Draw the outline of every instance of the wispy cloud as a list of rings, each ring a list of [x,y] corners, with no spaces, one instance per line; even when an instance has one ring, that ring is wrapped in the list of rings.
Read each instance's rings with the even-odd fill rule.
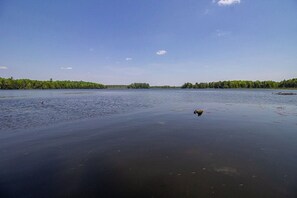
[[[226,31],[218,29],[217,31],[216,29],[215,35],[218,37],[222,37],[230,35],[232,33],[230,31]]]
[[[218,5],[223,6],[228,6],[234,4],[240,4],[241,0],[218,0],[217,3]],[[213,3],[217,1],[213,0]]]
[[[133,58],[128,57],[124,60],[129,61],[133,60],[131,59]]]
[[[61,67],[62,70],[72,70],[74,68],[70,67]]]
[[[0,69],[8,69],[8,67],[4,66],[0,66]]]
[[[203,13],[204,15],[208,15],[210,12],[210,10],[209,9],[205,9]]]
[[[155,53],[158,55],[164,55],[168,52],[165,50],[160,50]]]

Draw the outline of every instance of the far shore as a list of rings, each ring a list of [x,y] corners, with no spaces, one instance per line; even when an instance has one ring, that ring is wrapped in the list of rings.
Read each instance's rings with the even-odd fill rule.
[[[205,82],[197,83],[193,84],[189,82],[185,83],[181,86],[174,86],[166,85],[156,86],[152,86],[148,83],[144,82],[138,82],[132,83],[128,85],[105,85],[101,83],[93,82],[80,81],[60,80],[52,80],[54,79],[46,80],[16,79],[12,78],[0,78],[0,89],[5,90],[14,90],[49,89],[272,89],[297,90],[297,78],[295,78],[278,82],[269,80],[270,81],[260,81],[238,80],[210,82]]]

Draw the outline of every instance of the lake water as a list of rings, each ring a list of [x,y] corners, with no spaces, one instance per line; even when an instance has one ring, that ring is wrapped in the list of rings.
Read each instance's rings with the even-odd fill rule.
[[[148,90],[48,90],[0,91],[0,197],[206,197],[292,197],[297,198],[297,95],[288,96],[276,95],[279,90],[165,90],[152,89]],[[199,117],[193,114],[194,109],[203,109],[204,113]]]

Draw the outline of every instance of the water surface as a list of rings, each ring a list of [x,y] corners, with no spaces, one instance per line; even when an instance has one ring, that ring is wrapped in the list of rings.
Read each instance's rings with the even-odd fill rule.
[[[297,96],[286,96],[274,95],[279,90],[50,90],[46,91],[35,90],[31,91],[0,91],[0,98],[0,197],[297,197]],[[197,107],[205,110],[201,117],[194,116],[193,112]]]

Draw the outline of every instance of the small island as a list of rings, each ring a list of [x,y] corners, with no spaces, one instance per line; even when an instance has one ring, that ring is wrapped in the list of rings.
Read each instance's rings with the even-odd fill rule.
[[[150,85],[147,83],[133,83],[129,85],[126,87],[129,89],[146,89],[150,88]]]

